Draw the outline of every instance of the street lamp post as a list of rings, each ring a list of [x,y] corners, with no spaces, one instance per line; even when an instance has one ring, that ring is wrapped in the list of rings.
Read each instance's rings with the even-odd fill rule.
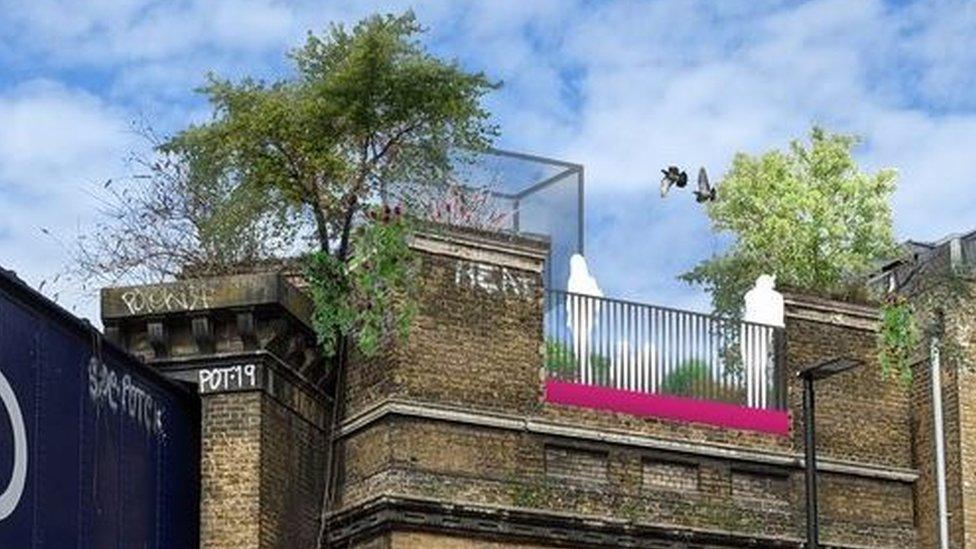
[[[819,545],[819,531],[817,507],[817,489],[815,411],[814,382],[849,370],[861,364],[858,360],[847,358],[831,358],[801,369],[797,374],[803,381],[803,399],[805,434],[805,470],[806,494],[807,548],[812,549],[817,549]]]

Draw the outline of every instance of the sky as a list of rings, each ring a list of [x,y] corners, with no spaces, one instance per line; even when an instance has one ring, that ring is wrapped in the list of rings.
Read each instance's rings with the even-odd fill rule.
[[[210,115],[206,104],[194,91],[209,70],[226,77],[288,78],[291,72],[285,53],[332,22],[350,23],[370,13],[413,10],[428,30],[423,40],[431,51],[504,82],[487,103],[502,131],[497,146],[584,164],[586,172],[587,259],[606,295],[700,310],[708,309],[708,297],[676,280],[675,276],[721,250],[727,239],[712,234],[704,213],[687,194],[659,199],[660,168],[675,163],[693,175],[701,165],[718,181],[736,152],[760,153],[805,135],[813,123],[864,138],[856,156],[865,170],[893,167],[901,174],[893,203],[898,238],[931,239],[976,227],[976,183],[971,167],[976,145],[976,2],[803,1],[603,1],[491,0],[458,2],[110,0],[0,0],[0,264],[36,287],[47,280],[43,291],[82,316],[97,317],[97,301],[73,287],[50,282],[64,268],[71,242],[97,220],[100,183],[132,172],[124,159],[146,145],[132,128],[149,125],[165,135]]]

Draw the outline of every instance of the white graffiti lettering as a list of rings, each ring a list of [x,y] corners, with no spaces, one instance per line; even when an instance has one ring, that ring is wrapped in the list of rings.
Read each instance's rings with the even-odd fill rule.
[[[144,314],[164,312],[189,311],[209,308],[211,299],[215,291],[213,287],[205,284],[186,283],[174,286],[156,287],[140,287],[129,289],[122,293],[121,298],[130,314]]]
[[[0,522],[12,514],[17,507],[22,497],[26,482],[28,463],[28,442],[25,424],[20,406],[12,387],[0,370],[0,402],[7,413],[12,430],[13,438],[13,465],[10,480],[6,487],[0,494]]]
[[[130,420],[141,426],[147,432],[154,435],[163,435],[163,410],[156,402],[151,394],[139,384],[133,380],[129,374],[125,374],[120,378],[115,371],[93,357],[90,361],[88,370],[89,390],[89,396],[98,407],[105,406],[113,413],[120,413],[128,416]]]
[[[253,364],[236,365],[216,368],[198,370],[199,393],[207,393],[220,391],[241,390],[257,388],[258,384],[257,366]]]
[[[461,287],[468,287],[492,294],[499,293],[522,297],[531,295],[532,280],[530,276],[513,271],[505,267],[474,262],[457,261],[455,272],[455,284]]]

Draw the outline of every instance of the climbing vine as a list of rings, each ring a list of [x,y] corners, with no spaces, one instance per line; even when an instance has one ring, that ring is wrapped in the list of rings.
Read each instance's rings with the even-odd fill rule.
[[[881,309],[881,320],[878,338],[878,356],[883,375],[888,376],[895,375],[907,382],[911,379],[911,358],[918,348],[920,336],[913,307],[903,295],[892,294],[885,302]]]
[[[966,271],[955,267],[942,274],[930,273],[931,278],[924,290],[913,293],[911,302],[905,292],[895,291],[888,296],[881,308],[881,318],[878,336],[878,357],[884,375],[895,375],[907,382],[911,380],[913,359],[922,349],[923,342],[930,337],[939,337],[941,354],[946,361],[962,365],[970,365],[968,355],[954,332],[946,330],[941,318],[946,311],[956,310],[966,305],[972,297],[972,282]]]
[[[387,338],[405,336],[416,307],[412,297],[418,261],[406,242],[411,224],[398,208],[384,206],[370,210],[365,221],[354,229],[351,240],[351,258],[344,263],[328,253],[316,253],[309,256],[305,270],[315,307],[313,322],[324,351],[336,350],[340,337],[353,336],[359,352],[367,356],[374,354]]]

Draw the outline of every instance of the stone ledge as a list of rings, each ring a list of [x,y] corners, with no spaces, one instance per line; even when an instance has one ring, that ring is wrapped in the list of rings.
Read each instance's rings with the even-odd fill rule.
[[[419,530],[497,540],[533,542],[555,547],[673,547],[691,543],[704,548],[735,547],[798,548],[803,546],[803,540],[783,537],[743,535],[728,531],[678,527],[674,525],[642,524],[611,518],[551,511],[547,512],[508,507],[460,503],[446,503],[436,500],[393,494],[389,494],[331,513],[328,517],[331,544],[346,546],[392,530]],[[840,545],[835,547],[855,548],[855,546]]]
[[[860,304],[806,295],[792,293],[788,293],[784,295],[785,309],[785,315],[788,319],[798,319],[869,331],[877,331],[879,323],[879,312],[876,306]]]
[[[547,239],[481,231],[466,230],[452,227],[443,227],[433,226],[414,233],[410,239],[410,246],[416,250],[436,255],[440,255],[539,273],[542,272],[544,263],[548,257],[549,243]]]
[[[202,313],[222,309],[241,309],[272,305],[280,306],[305,325],[310,327],[313,308],[311,300],[278,273],[259,273],[221,276],[155,284],[105,288],[101,290],[101,313],[104,320],[120,320],[139,317],[154,317],[178,314]]]
[[[379,403],[349,419],[340,426],[336,438],[343,438],[389,416],[400,416],[523,432],[685,454],[801,470],[805,466],[802,454],[757,451],[734,446],[711,443],[690,442],[568,425],[526,417],[465,409],[460,409],[427,403],[391,399]],[[916,470],[853,462],[823,457],[817,460],[818,470],[859,477],[907,483],[914,483],[919,476]]]

